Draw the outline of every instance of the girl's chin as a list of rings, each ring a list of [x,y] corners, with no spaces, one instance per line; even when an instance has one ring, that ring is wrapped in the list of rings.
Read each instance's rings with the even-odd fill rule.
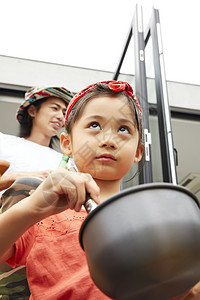
[[[108,181],[112,181],[121,180],[121,175],[119,179],[119,174],[116,174],[116,171],[115,173],[106,171],[104,170],[100,171],[98,171],[94,172],[95,171],[88,172],[86,173],[90,173],[93,178],[97,180]]]

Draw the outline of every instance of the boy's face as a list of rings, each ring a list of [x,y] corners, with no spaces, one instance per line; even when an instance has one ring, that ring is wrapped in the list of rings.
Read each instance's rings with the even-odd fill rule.
[[[39,133],[42,133],[50,138],[58,133],[58,132],[64,125],[64,115],[66,110],[66,106],[65,101],[61,99],[56,97],[51,96],[53,97],[49,97],[46,101],[42,103],[40,108],[37,112],[36,108],[32,105],[29,109],[29,113],[33,118],[33,124],[34,130],[38,130]]]
[[[63,145],[63,150],[66,146],[68,152],[64,151],[68,155],[72,153],[76,166],[80,172],[90,173],[94,179],[103,180],[120,180],[130,169],[133,163],[140,161],[142,154],[142,150],[141,146],[138,146],[139,135],[135,123],[132,112],[127,102],[126,96],[114,97],[104,96],[102,97],[94,98],[86,105],[79,119],[75,123],[70,134],[67,136],[67,142],[63,143],[61,138],[61,145]]]

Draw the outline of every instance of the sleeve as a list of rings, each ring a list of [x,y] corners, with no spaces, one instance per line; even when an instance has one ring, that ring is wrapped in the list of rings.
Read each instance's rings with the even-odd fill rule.
[[[37,178],[33,177],[21,177],[14,182],[11,187],[10,187],[4,192],[0,198],[0,205],[2,209],[2,212],[6,211],[9,208],[23,199],[29,196],[32,191],[36,189],[41,182],[41,180]]]
[[[26,265],[26,261],[29,254],[33,246],[34,240],[35,240],[34,229],[35,225],[34,225],[23,234],[15,243],[15,252],[14,256],[10,258],[6,261],[10,266],[14,268],[18,266],[25,265]]]

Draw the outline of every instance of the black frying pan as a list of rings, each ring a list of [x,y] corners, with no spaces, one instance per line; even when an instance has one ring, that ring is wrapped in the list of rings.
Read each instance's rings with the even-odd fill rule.
[[[90,212],[80,228],[80,243],[86,254],[90,273],[93,280],[98,287],[107,295],[114,299],[145,300],[160,300],[169,299],[182,293],[190,288],[200,280],[200,208],[196,197],[188,190],[180,186],[166,183],[146,184],[125,190],[103,202]]]

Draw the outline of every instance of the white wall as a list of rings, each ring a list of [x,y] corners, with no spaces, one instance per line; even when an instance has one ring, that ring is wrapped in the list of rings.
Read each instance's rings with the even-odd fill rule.
[[[28,87],[35,86],[63,86],[72,91],[76,92],[88,85],[94,82],[104,80],[109,80],[113,78],[113,73],[109,72],[83,68],[62,65],[28,60],[4,56],[0,56],[0,85],[16,85]],[[189,109],[200,110],[200,86],[196,85],[173,82],[167,81],[169,101],[171,106],[185,108]],[[148,102],[155,103],[155,87],[153,79],[148,79],[148,85],[149,95],[152,95]],[[126,74],[121,74],[119,78],[127,81],[134,86],[134,76]]]

